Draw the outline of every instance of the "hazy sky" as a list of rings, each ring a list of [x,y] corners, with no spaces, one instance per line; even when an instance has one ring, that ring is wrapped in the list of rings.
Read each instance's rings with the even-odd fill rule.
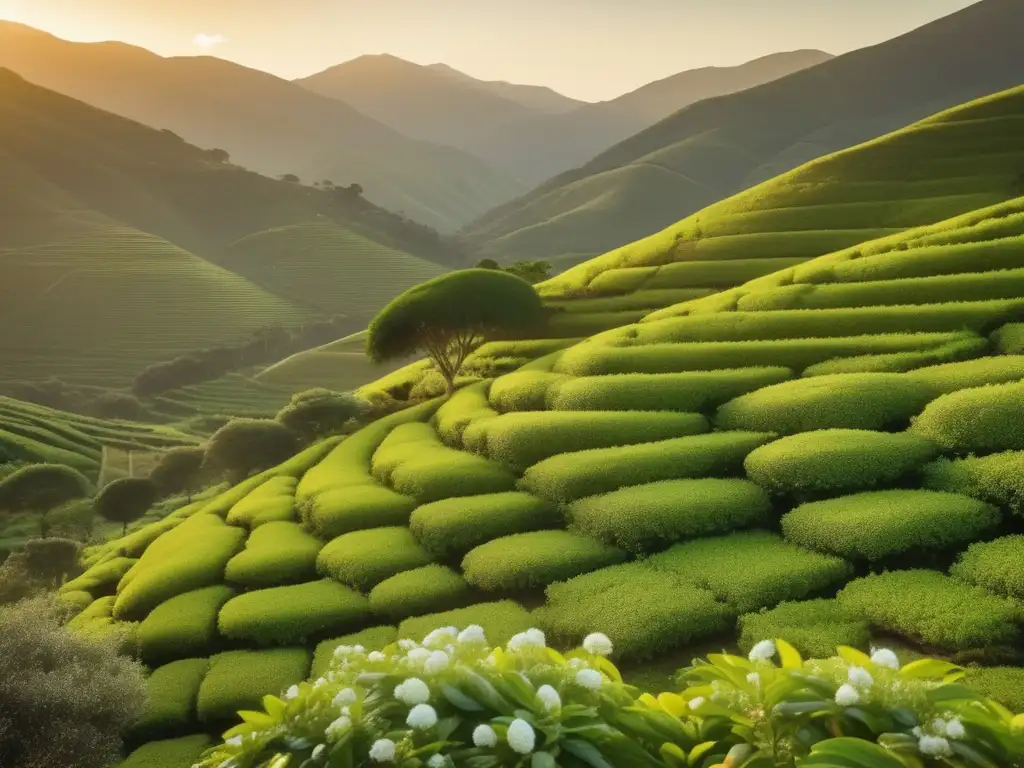
[[[140,45],[164,55],[190,55],[207,52],[289,78],[307,75],[361,54],[387,52],[423,64],[443,61],[476,77],[549,85],[569,95],[589,100],[606,99],[681,70],[700,66],[736,64],[774,51],[817,47],[836,54],[880,42],[971,4],[975,0],[358,0],[0,0],[0,18],[21,21],[75,41],[120,40]]]

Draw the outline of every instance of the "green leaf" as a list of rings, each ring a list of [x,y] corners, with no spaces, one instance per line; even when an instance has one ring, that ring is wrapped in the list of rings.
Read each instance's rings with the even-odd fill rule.
[[[840,657],[849,664],[853,666],[857,666],[866,667],[872,663],[869,655],[857,649],[847,646],[839,646],[836,651]]]
[[[560,743],[563,749],[593,768],[616,768],[606,760],[599,749],[592,744],[588,742],[576,739],[565,739]]]
[[[861,739],[842,737],[820,742],[813,747],[810,755],[807,759],[800,761],[799,766],[819,766],[832,765],[850,768],[905,768],[905,764],[881,746]]]
[[[790,644],[784,640],[776,638],[775,643],[783,668],[788,669],[801,669],[803,666],[803,660],[799,652]]]
[[[899,674],[903,677],[914,679],[926,678],[931,679],[942,679],[951,674],[964,673],[963,668],[951,663],[934,659],[919,659],[902,667]]]
[[[485,708],[475,700],[450,684],[445,683],[441,685],[441,691],[444,696],[452,705],[461,710],[469,712],[475,712],[484,711]]]

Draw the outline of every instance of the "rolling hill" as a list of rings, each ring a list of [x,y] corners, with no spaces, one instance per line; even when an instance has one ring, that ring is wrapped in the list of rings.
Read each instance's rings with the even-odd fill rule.
[[[334,99],[323,97],[280,78],[212,57],[164,58],[143,49],[119,43],[72,43],[22,25],[0,21],[0,66],[14,70],[30,81],[159,129],[168,129],[206,149],[226,149],[239,164],[270,175],[293,173],[310,182],[328,179],[342,185],[359,183],[374,202],[438,229],[451,230],[523,190],[516,182],[483,162],[455,149],[413,140]]]
[[[564,95],[546,86],[526,85],[501,81],[492,81],[480,80],[443,63],[438,63],[427,66],[432,70],[454,79],[467,83],[472,87],[486,91],[523,105],[539,113],[556,114],[569,112],[587,103]]]
[[[945,108],[1020,84],[1024,78],[1024,53],[1018,43],[1017,31],[1024,26],[1024,6],[1015,0],[984,0],[962,11],[880,45],[856,51],[746,91],[695,103],[610,149],[579,168],[556,177],[530,193],[494,210],[466,228],[466,237],[483,255],[500,261],[521,258],[548,258],[571,264],[640,238],[731,194],[816,158],[892,131]]]

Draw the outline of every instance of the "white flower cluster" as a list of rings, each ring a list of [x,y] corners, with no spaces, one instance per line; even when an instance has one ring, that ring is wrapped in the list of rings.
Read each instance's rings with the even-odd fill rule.
[[[918,740],[918,749],[924,755],[932,757],[945,757],[954,754],[950,742],[962,739],[966,736],[966,730],[962,722],[950,713],[946,717],[936,718],[928,725],[927,731],[920,727],[913,728],[913,734]]]

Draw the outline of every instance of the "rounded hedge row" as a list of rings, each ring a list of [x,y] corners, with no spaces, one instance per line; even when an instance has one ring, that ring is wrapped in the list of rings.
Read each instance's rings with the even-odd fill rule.
[[[870,640],[868,624],[863,618],[849,611],[836,601],[828,599],[818,599],[800,602],[784,602],[770,610],[745,614],[739,618],[739,647],[747,653],[758,643],[767,638],[784,638],[807,658],[828,658],[841,645],[862,649],[866,649]]]
[[[936,391],[943,394],[965,389],[980,387],[990,384],[1008,383],[1024,379],[1024,357],[1015,355],[1004,355],[985,357],[969,361],[943,364],[918,369],[907,374],[910,378],[925,383]]]
[[[490,540],[509,535],[560,526],[562,517],[552,504],[526,493],[509,492],[447,499],[420,506],[413,512],[410,522],[411,531],[425,548],[439,557],[463,555],[471,549]]]
[[[978,539],[995,530],[1001,522],[1000,510],[983,502],[955,494],[921,490],[896,490],[868,492],[800,505],[782,518],[782,530],[787,539],[809,548],[842,556],[853,560],[875,562],[911,552],[943,552]]]
[[[607,494],[581,499],[569,505],[567,514],[573,525],[587,535],[637,554],[643,554],[662,549],[680,540],[732,531],[765,523],[771,510],[771,502],[763,490],[751,482],[739,479],[684,479],[664,481],[622,489]]]
[[[505,375],[495,380],[490,388],[489,397],[490,406],[503,413],[521,411],[537,411],[545,409],[549,390],[561,382],[567,380],[567,376],[549,371],[537,370],[525,370]]]
[[[95,597],[102,596],[107,593],[112,593],[121,579],[137,561],[137,559],[125,557],[112,557],[114,558],[100,562],[84,571],[81,575],[65,583],[60,590],[62,594],[74,591],[83,591],[91,593]]]
[[[1014,712],[1024,711],[1024,668],[1018,667],[970,667],[964,679],[965,684],[986,696],[1002,704]]]
[[[193,765],[205,751],[214,745],[213,739],[208,734],[197,734],[178,738],[150,742],[141,746],[130,754],[128,758],[117,766],[117,768],[180,768]]]
[[[227,514],[227,522],[236,525],[243,525],[253,528],[272,521],[289,521],[295,519],[295,494],[298,481],[294,477],[282,476],[272,478],[266,481],[233,506]]]
[[[994,333],[992,339],[996,349],[1001,355],[1020,355],[1024,354],[1024,323],[1016,322],[1018,323],[1009,323],[1001,327],[998,331]]]
[[[469,584],[487,591],[520,590],[540,587],[593,570],[620,562],[626,558],[626,553],[590,538],[565,531],[554,530],[516,534],[493,540],[471,550],[462,560],[462,569],[466,580]]]
[[[448,446],[457,446],[461,444],[463,434],[468,426],[479,419],[495,417],[499,413],[491,407],[487,397],[492,382],[482,381],[459,390],[448,399],[437,411],[434,418],[438,435]]]
[[[198,720],[209,725],[220,725],[235,721],[239,710],[259,710],[264,695],[278,696],[285,689],[306,679],[310,668],[311,652],[304,648],[276,648],[256,651],[245,650],[225,652],[211,657],[209,669],[200,687],[196,703]]]
[[[983,587],[991,592],[1018,599],[1024,599],[1024,535],[1012,535],[989,542],[972,544],[961,556],[949,573],[954,576],[963,580]]]
[[[222,606],[235,595],[235,591],[227,586],[215,585],[179,595],[157,606],[138,626],[136,638],[143,660],[150,665],[187,657],[207,656],[214,651],[219,638],[217,627],[217,618]]]
[[[886,486],[895,482],[910,472],[918,469],[935,456],[937,449],[929,440],[908,434],[893,434],[864,430],[831,429],[811,431],[785,437],[754,450],[744,462],[748,477],[762,487],[772,492],[785,494],[830,492],[843,493]]]
[[[430,565],[400,573],[379,583],[369,594],[369,604],[373,612],[391,621],[398,621],[416,615],[458,608],[471,601],[471,592],[464,578],[451,569],[440,565]]]
[[[382,581],[398,573],[431,564],[431,557],[416,540],[411,531],[405,527],[383,527],[345,534],[328,543],[321,551],[317,560],[317,569],[320,574],[337,580],[363,592],[367,592]]]
[[[147,681],[147,702],[143,713],[133,725],[130,732],[131,739],[137,741],[150,741],[177,736],[196,730],[196,701],[200,687],[209,667],[209,658],[187,658],[166,664],[154,670]]]
[[[270,587],[303,582],[315,577],[316,558],[323,545],[321,541],[307,532],[297,523],[278,521],[265,523],[252,532],[243,551],[236,555],[226,564],[225,579],[252,588]]]
[[[395,491],[416,498],[422,504],[452,497],[498,493],[514,490],[516,476],[506,468],[478,456],[447,448],[439,448],[424,452],[399,466],[392,475],[391,482]]]
[[[380,483],[388,483],[393,472],[406,461],[416,458],[421,452],[443,447],[439,435],[430,423],[413,422],[397,426],[392,430],[373,454],[371,465],[372,476]]]
[[[314,498],[308,517],[309,524],[322,537],[328,539],[355,531],[382,526],[406,525],[417,504],[417,500],[376,484],[368,477],[365,484],[325,492]]]
[[[972,457],[954,460],[940,459],[924,467],[923,484],[928,488],[959,493],[977,498],[1009,509],[1017,514],[1024,514],[1024,451],[999,453],[984,457]]]
[[[404,620],[398,627],[398,637],[419,641],[434,629],[450,626],[463,627],[477,625],[483,628],[489,643],[504,644],[515,635],[524,632],[533,625],[532,615],[520,605],[512,600],[502,600],[494,602],[476,604],[469,607],[425,615]]]
[[[915,420],[911,428],[913,433],[929,438],[946,450],[962,454],[975,453],[984,454],[1002,451],[1024,449],[1024,383],[1009,383],[964,390],[944,395],[929,404]]]

